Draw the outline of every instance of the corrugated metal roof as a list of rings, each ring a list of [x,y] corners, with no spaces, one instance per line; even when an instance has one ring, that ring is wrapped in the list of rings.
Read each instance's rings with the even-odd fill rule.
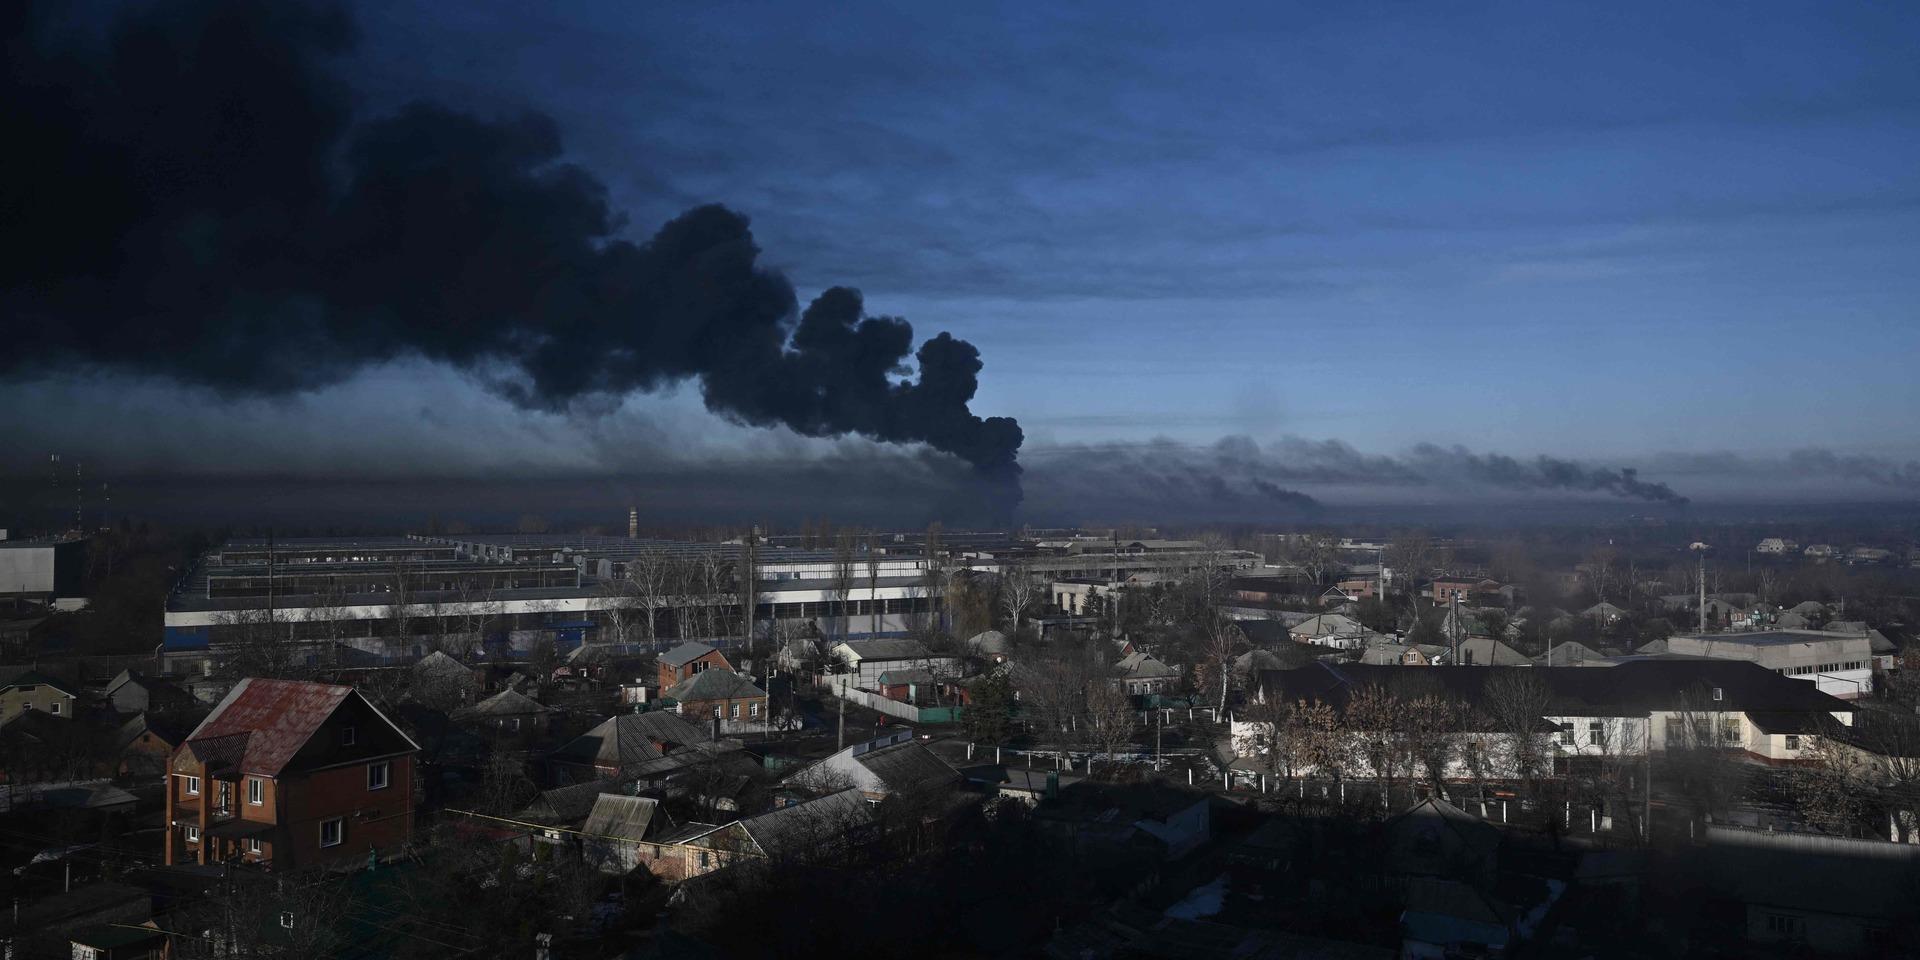
[[[637,841],[646,839],[659,813],[657,799],[602,793],[597,797],[581,831],[598,838],[614,838]],[[665,815],[659,815],[664,824]]]
[[[704,726],[691,723],[673,713],[656,711],[642,714],[624,714],[612,717],[555,751],[552,758],[564,761],[624,767],[658,759],[673,748],[709,742],[714,738]],[[661,750],[655,743],[666,743],[668,751]]]
[[[767,694],[750,681],[731,671],[714,669],[703,671],[669,688],[663,695],[678,701],[697,701],[748,698],[765,698]]]
[[[858,789],[850,789],[740,821],[741,827],[766,856],[773,857],[804,854],[829,845],[844,842],[851,831],[872,822],[872,812]]]
[[[241,681],[187,739],[198,757],[203,751],[224,760],[234,741],[221,744],[207,742],[244,735],[244,744],[233,761],[240,771],[275,776],[354,691],[351,687],[298,681],[246,678]]]
[[[456,709],[451,718],[458,720],[537,715],[549,712],[550,708],[523,694],[510,688],[502,691],[477,703]]]
[[[676,667],[689,663],[709,653],[715,652],[716,648],[701,643],[688,641],[682,643],[659,655],[659,661]]]

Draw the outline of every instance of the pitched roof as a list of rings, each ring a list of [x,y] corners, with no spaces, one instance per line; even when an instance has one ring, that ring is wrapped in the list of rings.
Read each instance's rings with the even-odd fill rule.
[[[659,810],[659,801],[651,798],[602,793],[596,798],[582,828],[582,832],[600,838],[614,838],[637,841],[646,839],[653,827],[667,825],[667,818]]]
[[[765,855],[772,856],[799,854],[841,840],[848,831],[871,823],[871,809],[857,789],[850,789],[740,821],[740,826]]]
[[[163,719],[155,720],[146,713],[140,713],[132,716],[117,729],[115,736],[115,750],[123,750],[143,734],[151,733],[170,746],[177,746],[188,732],[184,726]]]
[[[817,789],[844,784],[874,794],[898,793],[954,784],[962,779],[958,771],[923,744],[913,739],[911,730],[902,729],[886,737],[850,746],[813,763],[794,774],[789,780]]]
[[[659,661],[674,667],[682,666],[710,653],[716,652],[716,648],[702,643],[688,641],[680,644],[660,654]]]
[[[450,716],[455,720],[484,719],[536,715],[550,712],[550,708],[519,692],[510,688],[476,703],[456,709]]]
[[[570,762],[622,767],[657,760],[676,748],[712,742],[712,734],[702,725],[691,723],[673,712],[653,711],[647,713],[618,715],[604,721],[586,733],[563,745],[551,755],[552,759]]]
[[[1363,632],[1364,628],[1356,621],[1342,614],[1320,614],[1294,625],[1291,629],[1292,634],[1305,634],[1309,636],[1345,635]]]
[[[430,675],[471,682],[478,682],[474,679],[472,668],[459,660],[441,651],[434,651],[415,663],[412,670],[415,675]]]
[[[680,701],[696,701],[753,698],[765,698],[767,694],[749,680],[730,670],[722,669],[710,669],[699,672],[663,691],[663,696]]]
[[[1123,677],[1130,679],[1151,679],[1181,676],[1180,671],[1141,651],[1135,651],[1118,662],[1116,668]]]
[[[621,784],[613,780],[594,780],[541,791],[518,816],[536,822],[554,824],[577,822],[587,817],[603,794],[617,794]]]
[[[77,697],[77,692],[71,684],[32,667],[26,667],[10,674],[0,674],[0,689],[12,687],[31,685],[37,686],[42,685],[54,687],[70,697]]]
[[[852,759],[869,771],[892,792],[948,785],[959,782],[961,778],[957,770],[918,741],[910,741],[858,755]]]
[[[987,630],[977,634],[967,640],[966,645],[970,652],[977,655],[1003,654],[1009,652],[1010,645],[1005,634],[997,630]]]
[[[1505,643],[1489,637],[1470,637],[1461,641],[1460,645],[1462,660],[1477,666],[1520,666],[1532,663],[1526,656]]]
[[[1237,672],[1243,673],[1290,668],[1307,665],[1328,652],[1324,649],[1289,640],[1269,647],[1257,648],[1243,654],[1235,660],[1234,667]]]
[[[935,682],[935,678],[931,671],[923,667],[908,667],[910,668],[888,670],[879,675],[878,680],[881,684],[890,686],[908,684],[931,684]]]
[[[928,658],[931,654],[919,641],[911,639],[880,639],[860,641],[844,641],[836,645],[836,649],[845,648],[858,659],[880,661]]]
[[[347,698],[358,696],[352,687],[287,680],[248,678],[241,680],[188,737],[188,745],[201,760],[232,762],[240,771],[276,776]]]

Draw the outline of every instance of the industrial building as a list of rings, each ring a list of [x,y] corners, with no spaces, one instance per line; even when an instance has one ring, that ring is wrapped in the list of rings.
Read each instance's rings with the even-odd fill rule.
[[[0,599],[18,600],[49,606],[72,608],[82,605],[84,571],[87,557],[87,540],[83,537],[23,540],[9,539],[0,530]]]
[[[618,644],[657,650],[690,640],[731,648],[745,636],[742,613],[751,592],[754,633],[764,636],[775,624],[833,639],[903,636],[941,616],[945,581],[962,570],[996,574],[1013,562],[1041,581],[1068,572],[1178,570],[1200,562],[1239,567],[1258,561],[1252,554],[1187,550],[1092,552],[1085,545],[1071,553],[997,535],[958,535],[932,560],[918,537],[890,536],[857,545],[852,554],[789,545],[780,540],[710,543],[590,535],[473,535],[231,540],[202,557],[169,594],[161,657],[167,670],[210,673],[222,647],[266,641],[292,645],[309,662],[375,665],[411,662],[437,649],[455,648],[468,656],[513,658],[550,641],[562,655],[584,644]],[[751,559],[753,589],[744,589],[740,572]]]
[[[1751,661],[1776,673],[1814,683],[1820,691],[1847,700],[1869,695],[1873,688],[1873,655],[1869,635],[1807,630],[1768,630],[1752,632],[1675,636],[1666,641],[1668,655]]]

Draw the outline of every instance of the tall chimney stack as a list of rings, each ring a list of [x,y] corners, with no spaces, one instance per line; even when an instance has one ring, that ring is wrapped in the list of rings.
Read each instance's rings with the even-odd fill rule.
[[[638,539],[638,527],[637,508],[630,507],[628,521],[628,535],[629,539]]]

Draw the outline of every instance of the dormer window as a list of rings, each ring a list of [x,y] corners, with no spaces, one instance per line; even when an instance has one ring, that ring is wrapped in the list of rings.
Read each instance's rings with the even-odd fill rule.
[[[1712,690],[1713,701],[1722,701],[1724,698],[1722,688],[1716,687]]]
[[[340,740],[342,746],[354,746],[357,742],[357,729],[353,726],[346,726],[341,729]],[[1718,699],[1717,694],[1716,690],[1716,699]]]

